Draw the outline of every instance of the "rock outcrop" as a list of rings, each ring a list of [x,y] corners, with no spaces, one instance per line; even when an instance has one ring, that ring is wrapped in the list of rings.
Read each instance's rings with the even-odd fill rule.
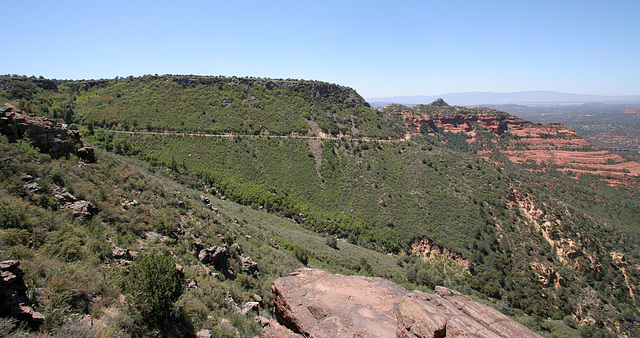
[[[436,295],[430,294],[419,291],[414,291],[403,299],[398,306],[397,316],[398,322],[397,337],[537,337],[539,336],[524,326],[512,320],[496,310],[487,306],[474,301],[470,298],[455,291],[442,287],[436,287]]]
[[[435,135],[445,132],[465,134],[467,143],[471,144],[477,141],[481,134],[493,134],[492,142],[511,162],[533,167],[530,171],[539,170],[535,165],[546,164],[558,166],[559,170],[572,172],[577,175],[588,173],[601,176],[613,185],[622,183],[628,177],[640,177],[640,163],[629,161],[616,154],[600,149],[560,123],[540,124],[527,121],[506,113],[484,107],[474,108],[447,105],[444,101],[438,100],[428,105],[417,105],[410,108],[396,104],[385,107],[384,112],[388,117],[401,123],[412,132]],[[482,156],[491,152],[494,147],[481,146],[478,154]],[[499,142],[495,136],[500,136]]]
[[[0,105],[0,133],[4,134],[10,142],[14,142],[25,137],[29,138],[34,146],[44,153],[48,153],[52,158],[57,159],[75,150],[79,146],[78,155],[81,160],[87,163],[96,163],[94,148],[84,147],[78,132],[73,130],[69,130],[67,126],[50,119],[38,116],[34,114],[21,111],[10,105],[9,104]]]
[[[253,261],[251,257],[241,256],[240,255],[241,271],[242,272],[249,275],[254,275],[258,274],[259,268],[257,263]],[[233,243],[236,244],[238,243]]]
[[[209,265],[213,265],[215,269],[222,272],[227,278],[231,277],[231,278],[235,277],[235,273],[229,263],[229,259],[231,258],[231,254],[229,250],[226,246],[215,246],[200,250],[198,254],[198,259],[202,264]]]
[[[4,261],[0,263],[0,317],[13,317],[28,324],[33,329],[38,328],[44,321],[44,316],[32,308],[30,299],[26,295],[27,288],[23,278],[23,272],[19,267],[19,261]]]
[[[95,149],[91,147],[82,147],[77,150],[77,154],[80,160],[85,163],[96,163],[97,159],[95,153]]]
[[[469,271],[471,265],[469,261],[461,255],[450,250],[450,249],[438,245],[428,238],[424,237],[413,240],[410,244],[411,252],[418,257],[422,257],[424,261],[427,261],[435,259],[444,259],[453,262],[463,268],[464,270]]]
[[[67,204],[61,208],[70,209],[74,218],[82,219],[83,220],[87,220],[91,218],[100,211],[90,202],[84,200],[80,200],[72,203]]]
[[[334,275],[323,271],[304,268],[297,270],[290,276],[277,279],[272,286],[274,301],[275,315],[279,323],[296,333],[306,336],[319,337],[390,337],[395,336],[397,325],[395,310],[395,305],[409,293],[406,289],[390,281],[380,278]]]
[[[436,288],[436,295],[416,291],[411,292],[392,282],[381,278],[337,275],[318,270],[304,268],[295,271],[292,275],[277,279],[272,286],[274,297],[274,313],[277,320],[269,323],[263,331],[263,337],[443,337],[471,336],[484,337],[538,337],[538,335],[495,310],[455,291],[440,287]]]
[[[443,98],[438,98],[438,99],[429,104],[429,105],[433,106],[442,107],[447,107],[451,106],[442,99]]]
[[[62,188],[54,184],[52,184],[49,189],[49,193],[58,200],[61,209],[68,209],[72,211],[73,218],[74,217],[82,220],[86,220],[90,219],[98,213],[99,209],[92,203],[85,200],[79,200],[65,188]]]

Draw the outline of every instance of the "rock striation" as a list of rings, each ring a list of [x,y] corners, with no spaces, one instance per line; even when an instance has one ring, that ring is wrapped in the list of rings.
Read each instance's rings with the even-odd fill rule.
[[[401,123],[412,132],[434,135],[446,133],[465,134],[467,143],[473,144],[487,138],[480,135],[494,135],[489,138],[493,144],[490,148],[483,144],[473,146],[482,150],[477,153],[484,157],[496,148],[512,162],[531,167],[530,171],[540,170],[537,166],[541,164],[550,164],[558,167],[562,171],[568,171],[576,175],[592,174],[601,176],[613,185],[622,183],[627,177],[640,177],[640,163],[629,161],[616,154],[600,149],[560,123],[540,124],[527,121],[506,113],[484,107],[470,108],[447,105],[444,101],[438,100],[428,105],[417,105],[410,108],[396,104],[387,105],[383,110],[388,117]]]
[[[452,290],[442,287],[436,287],[436,294],[430,294],[419,291],[414,291],[404,298],[398,306],[397,314],[398,326],[397,337],[537,337],[539,336],[524,326],[512,320],[496,310],[487,306],[474,301],[469,297]]]
[[[37,329],[44,321],[44,316],[32,308],[31,302],[26,293],[27,289],[23,277],[24,273],[19,267],[20,261],[4,261],[0,263],[0,317],[13,317],[21,321],[25,322],[33,329]]]
[[[337,275],[314,269],[303,268],[297,270],[289,276],[277,279],[272,286],[274,297],[274,313],[277,320],[272,321],[263,329],[262,337],[443,337],[473,336],[478,337],[540,337],[532,331],[495,310],[453,290],[437,286],[435,295],[417,291],[411,292],[392,282],[381,278]]]

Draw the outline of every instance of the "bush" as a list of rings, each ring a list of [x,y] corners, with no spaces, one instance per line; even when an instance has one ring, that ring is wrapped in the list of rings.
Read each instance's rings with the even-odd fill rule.
[[[125,288],[130,297],[130,305],[134,315],[141,323],[147,323],[149,326],[162,324],[171,312],[174,302],[179,298],[183,291],[182,282],[180,274],[175,267],[175,263],[172,257],[157,255],[143,254],[131,266],[130,271],[125,280]]]
[[[330,236],[326,238],[326,242],[327,246],[328,246],[334,249],[338,249],[337,241],[335,237],[331,236]]]
[[[294,249],[294,255],[297,260],[301,263],[306,266],[308,263],[309,258],[309,254],[308,251],[303,248],[299,246],[295,246]]]

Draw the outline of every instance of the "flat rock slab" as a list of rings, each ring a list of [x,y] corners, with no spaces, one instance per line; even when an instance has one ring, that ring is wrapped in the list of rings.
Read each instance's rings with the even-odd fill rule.
[[[403,299],[399,305],[397,313],[398,323],[397,337],[491,337],[495,338],[522,337],[541,337],[526,327],[516,322],[493,308],[479,303],[466,296],[455,291],[442,287],[436,287],[436,295],[418,291],[414,291]]]
[[[456,291],[441,287],[436,287],[436,295],[418,291],[410,292],[404,288],[388,280],[372,277],[335,275],[319,270],[304,268],[295,271],[292,275],[277,279],[272,286],[274,298],[274,311],[277,322],[272,320],[263,330],[262,338],[305,336],[303,337],[541,337],[524,326],[512,320],[493,308],[479,303]]]
[[[276,316],[279,322],[296,333],[311,337],[395,337],[397,325],[395,307],[409,291],[390,281],[381,278],[334,275],[323,271],[304,268],[298,270],[290,276],[277,279],[272,286]]]

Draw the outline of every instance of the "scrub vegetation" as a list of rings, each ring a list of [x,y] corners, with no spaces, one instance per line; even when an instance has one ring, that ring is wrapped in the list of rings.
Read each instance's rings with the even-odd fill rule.
[[[639,281],[640,237],[636,216],[640,214],[637,183],[613,187],[594,175],[573,176],[554,166],[518,164],[509,161],[497,146],[513,135],[477,134],[480,145],[468,142],[463,134],[444,132],[405,137],[405,128],[372,108],[352,89],[322,82],[307,81],[165,75],[93,81],[67,81],[1,76],[2,100],[28,111],[67,122],[97,149],[99,163],[79,166],[73,155],[54,161],[25,143],[2,142],[1,235],[2,259],[21,259],[31,290],[39,289],[38,308],[46,317],[45,332],[60,333],[80,327],[81,314],[101,323],[89,328],[99,335],[193,332],[208,328],[220,335],[258,335],[261,326],[235,308],[259,297],[261,315],[270,317],[270,283],[304,265],[340,273],[381,276],[410,288],[430,289],[439,284],[485,300],[544,335],[638,334],[640,320],[635,295]],[[96,205],[100,211],[90,220],[77,220],[46,192],[54,184]],[[234,274],[198,259],[203,248],[225,245],[229,250],[228,265]],[[125,264],[114,258],[115,248],[139,252],[136,258]],[[427,254],[415,243],[426,240],[450,254]],[[258,264],[259,274],[243,271],[243,261],[248,256]],[[26,191],[26,174],[39,184],[41,191]],[[146,286],[169,296],[144,298]],[[160,267],[170,270],[161,281],[155,273]],[[159,280],[157,285],[131,283],[136,280]],[[494,152],[482,159],[477,153],[488,148]],[[436,107],[426,107],[425,113],[443,113]]]

